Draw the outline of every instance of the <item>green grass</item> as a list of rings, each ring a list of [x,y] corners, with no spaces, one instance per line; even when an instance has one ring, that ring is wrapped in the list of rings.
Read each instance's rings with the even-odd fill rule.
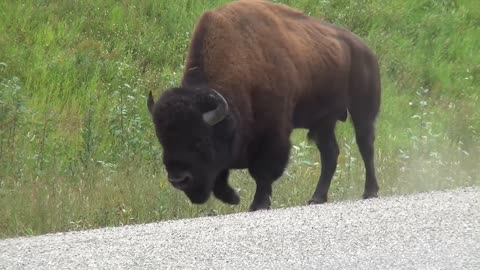
[[[145,1],[6,1],[0,2],[0,238],[183,218],[231,213],[246,210],[253,195],[255,185],[246,171],[235,171],[232,176],[233,185],[238,188],[243,202],[238,206],[227,206],[213,199],[203,206],[190,205],[185,196],[167,185],[161,161],[161,148],[155,137],[146,107],[146,94],[151,89],[157,97],[163,89],[179,83],[192,30],[199,16],[206,10],[230,2],[225,0]],[[376,163],[382,196],[475,185],[480,185],[480,178],[477,173],[480,162],[480,91],[480,2],[463,0],[372,0],[354,1],[286,0],[280,1],[350,29],[365,39],[378,55],[381,62],[383,90],[382,110],[378,123],[376,146]],[[305,131],[299,130],[292,135],[294,146],[288,170],[274,186],[273,203],[274,208],[304,205],[311,196],[319,176],[319,155],[315,147],[306,141]],[[358,200],[363,192],[364,171],[354,138],[351,125],[347,122],[338,126],[337,135],[341,151],[338,168],[331,187],[330,201]]]

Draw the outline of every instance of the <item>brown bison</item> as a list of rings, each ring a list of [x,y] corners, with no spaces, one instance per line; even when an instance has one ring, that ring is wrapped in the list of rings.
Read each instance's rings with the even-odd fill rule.
[[[349,113],[355,129],[356,140],[366,168],[366,180],[363,198],[376,197],[379,189],[374,170],[374,124],[379,110],[381,95],[379,68],[375,55],[357,36],[346,30],[307,16],[300,12],[283,5],[260,0],[240,0],[204,14],[197,24],[190,47],[181,87],[166,90],[156,103],[150,91],[147,104],[154,123],[156,134],[163,149],[163,161],[168,173],[168,180],[176,188],[185,192],[192,203],[201,204],[208,200],[211,193],[225,203],[239,204],[240,198],[228,183],[229,169],[247,169],[256,182],[256,191],[249,210],[267,209],[271,206],[272,183],[282,175],[289,159],[291,131],[296,128],[309,129],[308,138],[314,141],[319,149],[322,168],[318,184],[309,203],[322,203],[327,201],[327,195],[332,178],[336,169],[339,150],[335,135],[335,127],[338,120],[345,122]]]

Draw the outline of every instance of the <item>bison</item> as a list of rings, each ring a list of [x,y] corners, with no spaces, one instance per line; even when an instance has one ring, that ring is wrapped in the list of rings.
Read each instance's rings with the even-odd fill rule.
[[[335,135],[335,128],[337,121],[345,122],[349,114],[354,127],[356,139],[365,167],[365,186],[363,198],[377,197],[379,188],[376,177],[374,162],[375,121],[379,112],[381,93],[379,66],[376,56],[359,37],[345,29],[308,16],[299,11],[283,5],[261,0],[239,0],[203,14],[195,28],[188,52],[188,57],[180,86],[166,90],[155,103],[150,91],[147,103],[156,134],[163,150],[163,162],[168,174],[168,181],[177,189],[183,191],[193,204],[204,204],[212,192],[216,198],[228,204],[239,204],[240,198],[228,183],[229,171],[233,169],[247,169],[256,183],[256,191],[249,210],[269,209],[271,205],[272,183],[282,176],[288,163],[291,145],[290,136],[293,129],[308,129],[308,138],[314,141],[320,153],[321,171],[318,183],[308,204],[326,203],[330,184],[336,168],[339,149]]]

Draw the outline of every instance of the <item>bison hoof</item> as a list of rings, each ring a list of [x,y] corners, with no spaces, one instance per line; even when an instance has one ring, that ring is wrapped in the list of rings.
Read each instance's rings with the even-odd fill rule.
[[[327,202],[328,198],[327,200],[327,195],[317,196],[314,195],[308,202],[308,205],[322,204]]]
[[[240,202],[240,197],[235,193],[231,194],[228,198],[225,198],[224,202],[228,204],[234,205],[238,205]]]
[[[240,198],[236,192],[232,190],[228,190],[230,191],[219,194],[215,194],[218,199],[225,203],[233,205],[238,205],[240,202]]]
[[[378,194],[375,190],[375,192],[368,192],[366,191],[362,196],[363,199],[378,198]]]
[[[323,204],[327,202],[327,200],[325,199],[321,199],[313,198],[308,201],[308,205],[310,205]]]
[[[240,198],[238,195],[232,188],[229,187],[222,191],[224,192],[214,192],[215,197],[225,203],[229,204],[236,205],[240,203]]]
[[[254,205],[252,204],[249,209],[249,212],[252,212],[262,210],[267,210],[271,209],[271,206],[268,204],[260,204],[256,205],[256,204]]]

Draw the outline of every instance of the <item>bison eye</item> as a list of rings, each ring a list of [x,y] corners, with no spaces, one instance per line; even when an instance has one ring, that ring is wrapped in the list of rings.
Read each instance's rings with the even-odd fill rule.
[[[189,169],[189,164],[186,162],[178,160],[169,160],[164,163],[167,169],[172,170],[185,170]]]

